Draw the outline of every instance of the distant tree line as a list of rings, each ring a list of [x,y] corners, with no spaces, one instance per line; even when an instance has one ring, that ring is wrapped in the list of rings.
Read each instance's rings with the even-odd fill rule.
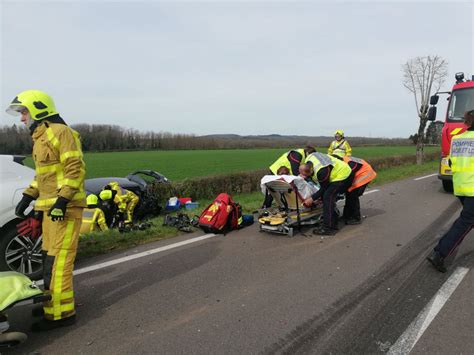
[[[177,150],[210,149],[239,149],[300,147],[310,144],[316,146],[328,146],[333,137],[325,137],[293,136],[269,135],[255,136],[221,135],[198,136],[187,134],[177,134],[165,132],[141,132],[136,130],[128,129],[115,125],[97,124],[78,124],[70,126],[80,133],[84,151],[112,151],[135,150]],[[32,150],[32,142],[28,129],[22,126],[13,125],[0,127],[0,154],[30,154]],[[410,139],[369,138],[365,137],[349,137],[348,139],[353,146],[368,145],[402,145],[411,144]]]

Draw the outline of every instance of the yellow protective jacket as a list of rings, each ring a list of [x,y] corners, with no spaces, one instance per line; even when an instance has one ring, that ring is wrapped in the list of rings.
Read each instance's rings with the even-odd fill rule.
[[[24,192],[36,200],[35,205],[35,209],[41,211],[48,211],[59,196],[70,200],[68,207],[86,207],[86,196],[84,189],[85,167],[79,134],[75,131],[66,125],[61,123],[51,123],[46,119],[37,126],[32,135],[33,141],[33,158],[35,165],[36,174],[34,180]]]
[[[281,155],[269,168],[274,175],[277,175],[277,171],[281,168],[279,167],[287,167],[291,174],[297,175],[299,173],[291,166],[293,165],[297,165],[295,163],[299,166],[305,160],[306,156],[304,149],[295,149],[288,151]],[[295,152],[301,154],[302,158],[302,161],[298,162],[293,162],[293,164],[290,160],[290,156],[289,158],[291,152]]]
[[[139,198],[136,194],[129,190],[124,189],[118,185],[112,185],[112,189],[116,191],[117,191],[114,200],[119,210],[119,211],[124,212],[127,210],[127,206],[133,202],[135,206],[138,202]]]
[[[82,219],[81,229],[80,233],[82,234],[100,230],[101,231],[105,231],[109,229],[106,223],[105,213],[98,207],[93,207],[91,208],[86,208],[83,210]]]
[[[310,162],[313,164],[314,174],[315,178],[317,175],[319,170],[330,165],[333,166],[330,176],[329,183],[346,180],[350,175],[352,171],[349,165],[343,161],[329,155],[324,154],[317,152],[311,154],[307,157],[305,163]]]
[[[450,155],[451,167],[453,174],[453,179],[454,195],[459,196],[474,196],[474,131],[470,130],[452,137]]]
[[[341,157],[347,156],[351,156],[352,154],[352,149],[349,143],[344,139],[340,141],[334,140],[330,145],[328,149],[328,154],[331,155],[337,155]]]

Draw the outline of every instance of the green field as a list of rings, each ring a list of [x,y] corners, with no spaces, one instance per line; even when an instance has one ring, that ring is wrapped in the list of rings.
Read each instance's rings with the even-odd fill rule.
[[[193,177],[266,168],[283,153],[289,149],[250,149],[248,150],[202,150],[176,151],[138,151],[94,153],[85,153],[85,159],[87,170],[87,178],[114,176],[120,177],[125,176],[131,172],[142,169],[150,169],[159,172],[174,181]],[[375,146],[371,147],[353,147],[353,155],[359,157],[367,159],[384,156],[390,156],[408,154],[415,154],[415,146]],[[437,151],[439,147],[425,147],[426,152]],[[32,166],[32,161],[29,157],[25,164]],[[324,147],[319,151],[325,151]]]

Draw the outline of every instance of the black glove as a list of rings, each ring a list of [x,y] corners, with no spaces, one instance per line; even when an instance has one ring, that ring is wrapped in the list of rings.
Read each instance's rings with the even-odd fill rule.
[[[48,213],[48,216],[50,216],[52,221],[63,221],[65,217],[66,213],[67,204],[71,201],[63,197],[58,197],[55,203],[51,208]]]
[[[19,203],[17,205],[15,209],[15,215],[20,218],[23,219],[27,218],[26,217],[24,214],[25,211],[29,206],[32,201],[34,201],[34,198],[26,194],[23,194],[23,196]]]

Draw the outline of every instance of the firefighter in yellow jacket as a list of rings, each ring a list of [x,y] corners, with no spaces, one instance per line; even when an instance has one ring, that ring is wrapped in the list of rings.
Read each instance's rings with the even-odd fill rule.
[[[134,210],[139,201],[139,197],[131,191],[123,188],[116,182],[110,182],[103,190],[113,190],[113,197],[114,201],[118,208],[119,212],[123,213],[125,218],[125,225],[130,225],[133,221],[133,216]],[[101,194],[102,199],[103,194]]]
[[[340,130],[336,130],[334,134],[335,135],[335,139],[330,145],[328,149],[328,154],[331,155],[336,155],[340,157],[349,156],[353,155],[352,154],[352,149],[349,143],[344,137],[344,131]]]
[[[459,216],[454,222],[451,227],[442,237],[432,252],[427,259],[437,270],[444,273],[448,270],[445,264],[445,259],[454,254],[466,236],[468,236],[474,225],[474,124],[474,110],[470,110],[464,113],[464,122],[467,127],[467,131],[453,137],[451,142],[450,157],[450,164],[453,174],[453,179],[454,195],[458,197],[462,204],[462,210]]]
[[[87,204],[87,208],[83,210],[81,231],[79,232],[82,234],[89,233],[95,231],[105,231],[109,229],[107,225],[106,220],[104,213],[101,208],[98,207],[98,197],[93,194],[88,195],[86,200]]]
[[[51,300],[44,303],[43,309],[34,310],[34,315],[44,315],[41,320],[33,324],[32,331],[42,331],[73,324],[75,320],[75,311],[73,287],[73,270],[82,218],[82,211],[86,204],[84,188],[85,165],[83,159],[79,134],[67,126],[56,110],[54,102],[48,94],[38,90],[27,90],[17,95],[7,109],[7,113],[21,115],[21,120],[30,130],[33,141],[33,157],[36,175],[28,188],[23,192],[23,196],[16,208],[15,214],[22,218],[30,203],[35,200],[35,214],[42,221],[43,245],[43,272],[45,292],[51,296]]]

